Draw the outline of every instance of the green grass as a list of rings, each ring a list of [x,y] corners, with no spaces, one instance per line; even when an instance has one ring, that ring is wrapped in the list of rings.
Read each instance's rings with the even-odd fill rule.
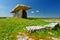
[[[16,40],[16,36],[18,35],[18,32],[22,32],[27,34],[28,33],[25,27],[28,26],[37,26],[42,25],[42,26],[50,23],[48,22],[43,21],[43,19],[28,19],[16,18],[10,18],[8,19],[1,19],[0,22],[0,40],[8,40],[6,39],[11,40]],[[33,33],[32,34],[38,37],[44,37],[49,36],[48,31],[49,30],[44,30],[46,31],[37,31]],[[59,30],[55,31],[50,31],[54,33],[54,35],[53,36],[57,35],[55,36],[60,36],[60,32]],[[58,32],[57,33],[57,31],[58,31]],[[11,36],[12,36],[12,37],[11,38]],[[59,34],[59,35],[58,35],[58,34]]]

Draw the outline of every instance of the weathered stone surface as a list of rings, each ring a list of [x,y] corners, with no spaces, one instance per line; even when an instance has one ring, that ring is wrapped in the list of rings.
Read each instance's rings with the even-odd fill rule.
[[[34,40],[34,39],[27,36],[23,36],[19,35],[17,36],[17,40]]]
[[[49,37],[53,40],[60,40],[60,38],[53,37]]]
[[[26,28],[29,33],[32,33],[33,31],[45,29],[45,27],[43,26],[27,26]]]
[[[50,24],[42,26],[27,26],[26,28],[29,33],[32,33],[33,31],[42,30],[47,28],[51,29],[55,29],[59,28],[59,24],[57,23],[50,23]]]
[[[60,26],[59,25],[58,23],[52,23],[44,26],[47,28],[56,29]]]
[[[27,40],[29,38],[25,36],[17,36],[17,39],[20,40]]]

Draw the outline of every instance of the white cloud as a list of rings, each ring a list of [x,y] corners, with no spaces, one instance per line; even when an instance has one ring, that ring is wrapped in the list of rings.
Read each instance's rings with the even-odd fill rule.
[[[31,11],[31,13],[34,13],[34,11]]]
[[[36,12],[39,12],[39,10],[36,10]]]

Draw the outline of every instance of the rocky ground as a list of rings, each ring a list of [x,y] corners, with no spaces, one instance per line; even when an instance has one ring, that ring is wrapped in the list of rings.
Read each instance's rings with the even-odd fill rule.
[[[49,40],[47,39],[52,40],[60,40],[60,37],[56,38],[58,37],[53,37],[51,36],[43,38],[38,38],[34,36],[31,34],[26,35],[26,34],[20,32],[18,36],[17,35],[17,40]],[[51,33],[49,32],[49,34],[53,34]]]
[[[26,35],[26,34],[20,32],[18,36],[17,35],[17,40],[60,40],[60,37],[55,37],[51,36],[43,38],[38,38],[35,36],[34,36],[31,34]],[[44,21],[49,22],[55,22],[60,23],[60,19],[52,19],[54,20],[47,19],[49,20],[44,19]],[[53,35],[53,33],[49,32],[47,32],[51,35]]]

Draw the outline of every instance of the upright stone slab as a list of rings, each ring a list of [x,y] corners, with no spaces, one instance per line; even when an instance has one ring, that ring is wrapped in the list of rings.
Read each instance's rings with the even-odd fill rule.
[[[31,7],[21,4],[19,4],[13,9],[12,9],[11,13],[13,13],[13,17],[23,18],[27,18],[27,14],[26,10],[31,9]]]

